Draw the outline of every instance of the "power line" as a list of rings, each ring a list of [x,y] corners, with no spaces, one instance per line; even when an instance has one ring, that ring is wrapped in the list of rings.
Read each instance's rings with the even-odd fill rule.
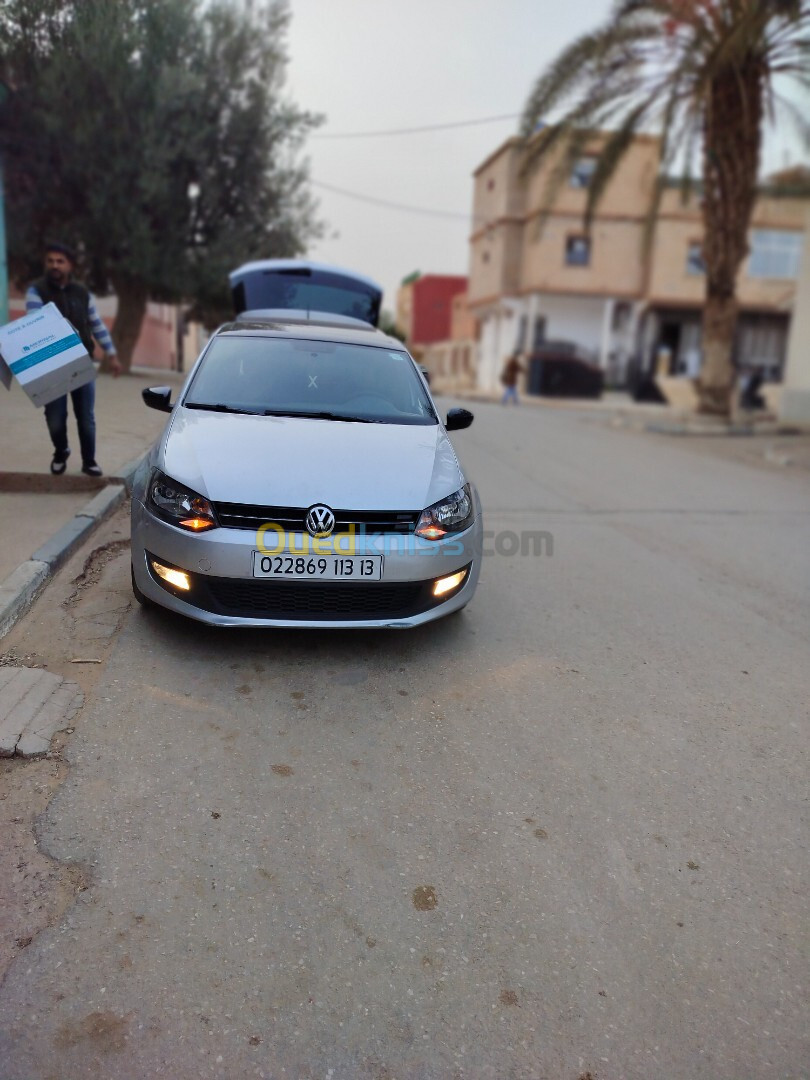
[[[350,191],[339,187],[314,180],[310,180],[311,185],[365,203],[380,206],[384,208],[434,217],[439,217],[470,222],[472,215],[456,212],[437,210],[398,203]]]
[[[466,121],[454,122],[410,128],[355,132],[313,134],[308,137],[311,139],[373,138],[377,137],[407,135],[487,124],[501,121],[518,119],[523,114],[504,114],[504,115],[475,119]]]
[[[309,178],[309,183],[314,187],[364,203],[378,206],[382,208],[424,216],[473,223],[477,220],[472,214],[434,209],[399,203],[352,191],[333,185]],[[15,136],[11,138],[0,138],[0,145],[5,145],[6,150],[10,147],[26,147],[34,149],[41,156],[45,156],[42,145],[37,141],[28,137]]]

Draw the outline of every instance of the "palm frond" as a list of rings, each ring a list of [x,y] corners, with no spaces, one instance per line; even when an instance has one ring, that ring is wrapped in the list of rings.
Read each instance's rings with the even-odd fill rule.
[[[595,209],[626,152],[635,140],[642,122],[649,112],[651,103],[644,102],[628,113],[618,130],[610,134],[599,155],[595,169],[589,184],[584,220],[586,232],[590,230]]]
[[[785,113],[801,140],[805,150],[810,150],[810,119],[805,111],[799,108],[796,103],[782,95],[776,95],[776,103],[778,108]]]
[[[682,157],[682,164],[678,180],[678,186],[682,205],[687,205],[699,184],[696,180],[693,168],[697,148],[702,138],[701,126],[697,116],[687,120],[683,131],[678,138],[678,149]]]
[[[680,81],[676,79],[671,89],[661,121],[660,165],[642,230],[641,255],[643,265],[647,265],[654,241],[661,203],[665,190],[671,185],[670,172],[677,155],[683,152],[683,165],[679,187],[682,201],[688,203],[692,188],[692,163],[695,145],[699,137],[700,129],[699,116],[690,108],[683,109],[684,91]]]
[[[581,155],[591,136],[586,128],[571,128],[559,124],[549,136],[545,145],[545,154],[549,155],[552,151],[559,152],[559,157],[550,171],[545,183],[540,208],[535,224],[535,237],[541,235],[557,196],[569,177],[576,162]]]
[[[622,88],[615,82],[592,86],[588,94],[583,96],[578,103],[570,107],[563,119],[558,123],[545,128],[526,140],[522,171],[524,176],[533,169],[541,159],[548,158],[550,150],[558,143],[562,142],[581,129],[593,130],[605,125],[620,115],[625,107],[625,100],[632,93],[634,84],[631,80]]]
[[[658,30],[652,25],[617,26],[609,24],[595,32],[584,35],[567,48],[536,83],[527,100],[520,129],[523,136],[528,137],[536,129],[538,122],[544,122],[564,99],[569,98],[580,88],[586,88],[601,80],[614,77],[635,60],[631,46],[655,40]]]
[[[769,69],[774,70],[780,69],[798,73],[807,72],[810,61],[810,36],[782,42],[779,47],[772,50],[768,57]]]
[[[554,108],[562,97],[569,94],[580,81],[585,82],[585,67],[596,52],[600,49],[603,32],[583,36],[566,49],[544,75],[538,79],[525,105],[520,129],[523,136],[527,138]]]

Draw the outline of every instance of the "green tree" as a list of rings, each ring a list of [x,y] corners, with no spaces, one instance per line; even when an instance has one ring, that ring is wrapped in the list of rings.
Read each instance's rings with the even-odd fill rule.
[[[30,274],[40,261],[42,240],[53,235],[72,241],[85,253],[90,286],[101,292],[114,288],[119,306],[113,332],[123,364],[128,367],[148,300],[190,302],[193,314],[211,324],[228,311],[227,272],[245,259],[301,254],[318,229],[308,191],[306,167],[296,160],[303,138],[318,120],[284,98],[286,4],[272,0],[7,0],[0,16],[0,78],[12,87],[12,96],[0,110],[0,145],[7,171],[10,258],[19,278]]]
[[[724,413],[729,411],[733,381],[732,348],[738,308],[736,289],[738,271],[748,251],[748,230],[756,197],[763,127],[780,103],[787,109],[806,142],[810,141],[810,124],[801,110],[777,94],[775,79],[793,75],[803,89],[810,87],[810,8],[805,0],[618,0],[607,24],[570,44],[538,80],[525,106],[522,130],[527,139],[527,168],[554,149],[560,159],[545,197],[550,201],[594,131],[608,131],[588,193],[586,224],[635,134],[656,127],[662,136],[661,167],[649,215],[652,228],[664,187],[680,155],[685,163],[683,182],[688,189],[690,166],[699,147],[702,161],[701,179],[706,287],[703,317],[703,362],[699,391],[702,411]],[[539,123],[552,114],[561,115],[560,121],[534,135]]]
[[[404,343],[406,339],[405,333],[398,326],[394,315],[386,309],[383,309],[380,314],[379,323],[379,328],[385,333],[392,337],[396,338]]]

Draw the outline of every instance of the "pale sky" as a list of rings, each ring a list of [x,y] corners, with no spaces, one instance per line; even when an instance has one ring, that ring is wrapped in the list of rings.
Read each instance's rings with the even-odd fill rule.
[[[327,139],[325,135],[449,124],[520,113],[537,76],[565,45],[602,22],[612,7],[612,0],[290,0],[291,22],[288,37],[287,93],[298,106],[326,116],[325,122],[308,141],[303,155],[309,159],[313,193],[329,228],[324,238],[312,246],[308,256],[365,273],[384,287],[384,306],[393,313],[397,286],[409,273],[467,274],[473,170],[517,128],[517,119],[419,134],[366,138]],[[321,188],[321,183],[363,196],[448,215],[410,212],[367,203]],[[786,149],[777,142],[770,152],[772,169],[784,165]]]

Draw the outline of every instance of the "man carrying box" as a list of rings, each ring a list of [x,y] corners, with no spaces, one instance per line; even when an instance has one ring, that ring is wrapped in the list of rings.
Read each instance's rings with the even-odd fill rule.
[[[45,250],[45,275],[29,287],[26,296],[26,310],[29,314],[52,301],[63,316],[73,325],[89,355],[93,356],[95,339],[104,351],[109,361],[109,368],[116,377],[122,370],[109,332],[99,316],[92,297],[86,288],[71,279],[76,260],[75,252],[65,244],[49,243]],[[91,381],[70,392],[78,428],[83,474],[101,477],[102,472],[95,459],[95,383]],[[55,475],[64,474],[70,453],[67,430],[67,394],[45,405],[45,418],[54,449],[50,470]]]

